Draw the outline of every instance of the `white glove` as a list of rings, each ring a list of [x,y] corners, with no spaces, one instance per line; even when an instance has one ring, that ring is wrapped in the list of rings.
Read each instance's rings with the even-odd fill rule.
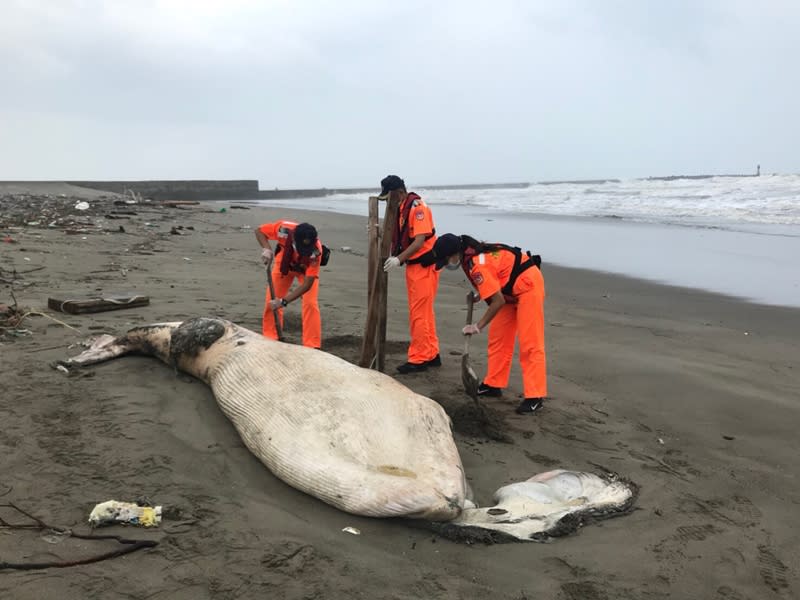
[[[465,326],[462,330],[463,335],[475,335],[480,333],[480,329],[477,324],[471,324]]]
[[[262,248],[261,259],[264,264],[269,264],[272,260],[274,255],[271,248]]]
[[[283,308],[283,299],[279,298],[275,298],[275,299],[270,300],[269,305],[270,310],[274,310]]]
[[[393,268],[399,267],[401,264],[399,258],[396,256],[391,256],[387,258],[382,269],[386,272]]]

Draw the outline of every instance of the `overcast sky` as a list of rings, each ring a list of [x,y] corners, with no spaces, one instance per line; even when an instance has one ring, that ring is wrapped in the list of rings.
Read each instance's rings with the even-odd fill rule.
[[[258,178],[262,187],[375,186],[387,173],[399,173],[410,185],[641,176],[681,173],[751,172],[759,162],[764,172],[800,172],[800,3],[795,0],[495,0],[487,1],[455,0],[0,0],[0,179]]]

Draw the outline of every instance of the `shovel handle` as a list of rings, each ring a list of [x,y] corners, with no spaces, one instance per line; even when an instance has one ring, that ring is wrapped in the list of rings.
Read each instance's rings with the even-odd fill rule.
[[[473,316],[474,298],[472,292],[469,292],[466,297],[467,309],[466,324],[469,325],[472,323]],[[464,348],[464,353],[467,354],[469,353],[469,341],[472,335],[465,335]]]
[[[270,293],[270,298],[275,299],[274,287],[273,282],[271,270],[272,262],[270,261],[266,267],[266,273],[268,286]],[[280,320],[277,309],[273,309],[273,314],[275,325],[276,330],[279,341],[283,341],[282,329],[280,324]]]

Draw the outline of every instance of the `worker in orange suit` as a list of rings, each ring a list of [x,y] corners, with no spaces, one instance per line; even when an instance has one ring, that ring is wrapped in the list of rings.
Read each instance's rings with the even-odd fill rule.
[[[283,308],[298,298],[302,299],[302,342],[304,346],[320,349],[321,345],[321,320],[318,302],[318,281],[322,251],[322,246],[314,226],[308,223],[297,223],[286,220],[280,220],[273,223],[262,224],[255,232],[256,239],[262,248],[261,259],[268,268],[272,267],[272,274],[275,298],[271,297],[269,287],[267,287],[262,324],[262,332],[264,336],[273,339],[278,339],[273,312],[278,309],[281,326],[283,323]],[[278,245],[273,253],[269,240],[275,241]],[[299,284],[294,290],[290,291],[291,286],[296,278]]]
[[[438,288],[439,274],[433,263],[431,251],[436,240],[434,223],[430,209],[418,194],[407,191],[403,180],[395,175],[389,175],[381,181],[382,190],[379,198],[388,199],[390,194],[395,194],[400,202],[397,221],[394,225],[392,241],[392,255],[384,262],[384,272],[405,265],[405,272],[409,311],[410,343],[408,349],[407,362],[397,367],[398,372],[404,374],[424,371],[431,367],[441,366],[434,310],[434,301]]]
[[[520,414],[531,414],[541,409],[547,393],[544,318],[545,285],[540,269],[541,257],[504,244],[486,244],[465,235],[444,234],[437,239],[433,249],[436,259],[436,268],[463,269],[475,289],[477,298],[487,301],[488,308],[477,323],[466,325],[462,330],[463,335],[477,335],[489,325],[487,373],[478,389],[478,395],[499,396],[508,383],[516,338],[519,337],[519,356],[523,379],[524,398],[515,411]]]

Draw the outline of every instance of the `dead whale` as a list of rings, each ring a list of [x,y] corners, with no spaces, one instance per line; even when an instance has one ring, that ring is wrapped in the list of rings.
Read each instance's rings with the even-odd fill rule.
[[[438,403],[412,391],[384,373],[361,368],[320,350],[275,341],[219,318],[195,318],[183,322],[161,323],[135,328],[120,337],[100,336],[80,355],[57,362],[55,366],[67,370],[129,354],[149,354],[209,384],[223,413],[229,418],[249,450],[279,479],[344,511],[369,517],[400,517],[447,523],[440,531],[450,537],[485,537],[482,532],[492,532],[491,541],[541,540],[573,530],[585,520],[627,513],[637,494],[635,485],[614,476],[568,471],[551,471],[497,490],[493,508],[479,508],[471,501],[461,460],[451,432],[451,421]]]

